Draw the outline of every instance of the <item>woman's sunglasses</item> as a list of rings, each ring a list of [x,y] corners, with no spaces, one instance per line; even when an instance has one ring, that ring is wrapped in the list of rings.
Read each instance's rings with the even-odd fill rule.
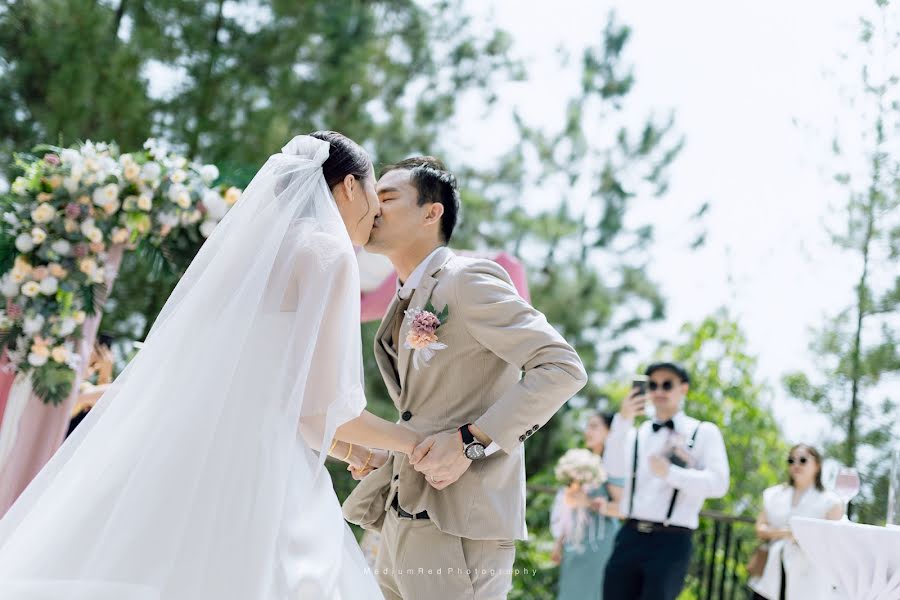
[[[648,387],[650,391],[655,391],[661,387],[663,391],[671,391],[674,386],[674,382],[671,380],[665,380],[661,385],[656,382],[652,381],[648,382]]]
[[[796,459],[790,456],[787,460],[788,465],[793,465],[797,462],[799,462],[799,464],[804,465],[808,463],[810,458],[803,456]]]

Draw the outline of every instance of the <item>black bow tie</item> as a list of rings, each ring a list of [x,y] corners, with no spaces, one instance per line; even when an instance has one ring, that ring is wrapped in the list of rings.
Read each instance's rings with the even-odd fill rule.
[[[675,429],[675,425],[672,419],[666,421],[661,423],[655,423],[657,422],[652,423],[652,426],[654,433],[658,431],[663,428],[668,428],[674,431]]]

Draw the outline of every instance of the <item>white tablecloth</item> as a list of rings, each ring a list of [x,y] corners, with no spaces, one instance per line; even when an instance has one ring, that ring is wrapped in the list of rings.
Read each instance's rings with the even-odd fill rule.
[[[834,575],[849,598],[853,600],[900,600],[900,530],[840,521],[833,521],[796,517],[791,520],[791,526],[794,536],[805,553],[818,566]]]

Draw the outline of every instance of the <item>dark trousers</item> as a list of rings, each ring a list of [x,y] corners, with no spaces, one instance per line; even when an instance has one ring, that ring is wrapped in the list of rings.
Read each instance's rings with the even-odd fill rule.
[[[619,532],[616,538],[612,555],[606,567],[603,600],[675,600],[683,588],[692,553],[692,533],[688,531],[642,533],[626,524]]]

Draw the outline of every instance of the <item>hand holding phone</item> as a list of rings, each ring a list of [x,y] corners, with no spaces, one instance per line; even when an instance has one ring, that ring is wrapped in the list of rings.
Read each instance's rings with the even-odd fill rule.
[[[638,379],[633,380],[633,387],[630,394],[623,402],[620,411],[619,411],[623,418],[631,420],[636,416],[645,414],[646,404],[646,380]]]

